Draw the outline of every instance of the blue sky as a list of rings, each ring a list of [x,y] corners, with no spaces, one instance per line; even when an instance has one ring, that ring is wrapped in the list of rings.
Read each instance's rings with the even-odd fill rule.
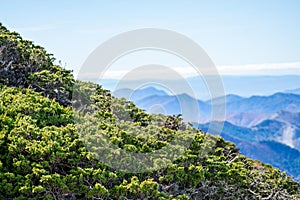
[[[23,37],[43,46],[69,68],[76,72],[91,52],[99,45],[111,37],[120,33],[134,29],[150,27],[174,30],[187,36],[202,46],[223,74],[258,74],[271,75],[275,73],[292,74],[300,74],[300,1],[296,0],[212,0],[200,1],[159,0],[145,1],[138,0],[86,1],[60,1],[56,0],[48,1],[29,0],[25,1],[3,1],[1,3],[0,21],[7,27],[20,33]],[[151,61],[155,54],[147,58]],[[144,62],[148,60],[142,56]],[[164,59],[163,55],[158,61]],[[141,61],[134,61],[140,64]]]

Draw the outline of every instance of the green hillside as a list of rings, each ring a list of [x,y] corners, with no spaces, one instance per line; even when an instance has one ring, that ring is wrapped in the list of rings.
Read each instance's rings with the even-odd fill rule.
[[[16,33],[10,32],[0,24],[0,172],[0,199],[137,199],[300,199],[299,184],[277,169],[241,155],[235,145],[220,138],[201,132],[182,122],[180,116],[149,115],[137,107],[131,102],[113,97],[110,92],[99,85],[74,80],[71,72],[54,64],[54,58],[41,47],[35,46],[32,42],[24,40]],[[128,163],[134,163],[136,158],[130,154],[152,155],[153,152],[161,152],[160,156],[149,157],[151,162],[149,166],[142,163],[128,167]],[[187,147],[181,151],[171,142],[177,139],[179,141],[187,141],[192,139]],[[168,152],[177,152],[183,153],[174,159]],[[110,143],[114,148],[109,148]]]

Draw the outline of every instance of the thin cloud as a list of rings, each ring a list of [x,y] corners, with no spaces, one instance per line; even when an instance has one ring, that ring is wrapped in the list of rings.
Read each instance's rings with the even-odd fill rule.
[[[300,62],[295,62],[291,63],[278,63],[258,64],[243,65],[231,66],[221,66],[217,67],[219,71],[220,74],[225,75],[300,75]]]
[[[258,64],[240,65],[236,65],[218,66],[216,67],[218,71],[219,75],[227,75],[240,76],[251,75],[256,76],[263,75],[270,76],[275,75],[273,76],[284,75],[300,75],[300,62],[295,62],[291,63],[278,63]],[[128,70],[109,70],[100,78],[109,79],[120,79],[126,75],[126,74],[131,73],[127,78],[132,79],[141,79],[145,77],[145,73],[148,77],[150,76],[158,78],[170,79],[174,79],[174,76],[170,76],[163,67],[160,71],[160,69],[153,70],[149,69],[150,70],[144,71],[144,74],[140,72],[136,72]],[[169,68],[175,71],[181,76],[186,78],[188,77],[197,76],[199,72],[195,70],[195,68],[186,66],[188,67],[179,67]],[[87,73],[85,74],[80,74],[79,78],[90,79],[100,79],[99,75],[92,73]],[[208,73],[202,72],[202,75],[213,75]]]

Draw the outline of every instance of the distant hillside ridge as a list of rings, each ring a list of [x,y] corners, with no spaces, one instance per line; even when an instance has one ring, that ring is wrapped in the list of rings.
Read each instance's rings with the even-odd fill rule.
[[[226,102],[226,121],[238,126],[249,127],[253,126],[271,117],[278,112],[282,111],[293,112],[300,112],[300,95],[296,94],[286,93],[280,92],[282,93],[277,93],[267,96],[260,96],[242,97],[230,94],[225,96]],[[208,101],[202,101],[186,94],[171,95],[152,87],[147,87],[135,91],[128,89],[121,89],[115,92],[118,97],[124,97],[124,95],[133,94],[129,98],[139,107],[146,110],[149,113],[153,112],[152,107],[156,105],[160,105],[167,115],[177,114],[181,113],[182,105],[180,104],[187,104],[193,102],[197,102],[200,115],[199,119],[195,119],[190,116],[184,116],[184,120],[192,122],[198,121],[205,123],[211,120],[212,105],[219,106],[220,104],[220,98],[216,98]]]

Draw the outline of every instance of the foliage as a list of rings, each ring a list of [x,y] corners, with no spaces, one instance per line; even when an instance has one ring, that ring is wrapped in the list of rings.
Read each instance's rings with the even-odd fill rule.
[[[51,95],[50,85],[56,85],[56,80],[70,80],[70,74],[56,65],[57,71],[51,71],[53,65],[48,62],[50,58],[44,50],[31,44],[20,50],[14,45],[15,54],[4,54],[7,61],[15,63],[14,68],[7,68],[9,74],[15,74],[21,77],[20,82],[2,78],[0,88],[0,199],[183,199],[299,199],[299,185],[279,170],[241,155],[235,145],[225,141],[220,137],[216,137],[199,131],[183,123],[180,116],[149,115],[125,99],[118,99],[112,96],[109,91],[96,84],[77,81],[73,89],[68,88],[73,81],[62,81],[61,91],[74,91],[73,109],[69,106],[65,106],[59,99]],[[89,151],[87,144],[97,142],[97,135],[103,136],[102,146],[97,147],[100,152],[110,143],[115,147],[112,157],[121,150],[138,153],[147,153],[162,150],[166,152],[174,152],[179,146],[169,146],[177,136],[181,142],[193,136],[191,143],[174,162],[170,162],[169,157],[161,158],[154,161],[159,167],[164,163],[166,167],[140,173],[136,173],[116,170],[113,165],[107,165],[93,153]],[[7,48],[8,43],[22,45],[25,42],[21,39],[10,39],[19,37],[16,33],[11,33],[1,26],[1,38],[7,37],[5,40],[1,39],[1,49]],[[31,63],[37,62],[35,66],[43,69],[28,73],[35,76],[34,80],[24,76],[18,71],[29,68],[26,62]],[[29,87],[35,80],[40,86],[49,88],[48,98],[43,92]],[[30,60],[36,50],[42,55],[36,61]],[[2,71],[8,66],[13,66],[2,60]],[[121,163],[127,164],[127,160],[117,160]],[[45,72],[43,66],[47,66]]]
[[[52,99],[55,99],[63,105],[70,105],[70,102],[74,80],[71,71],[64,69],[57,65],[53,64],[55,60],[52,55],[46,52],[44,48],[33,44],[33,42],[23,39],[17,32],[9,32],[0,22],[0,83],[10,86],[25,87],[25,88],[30,87],[46,96]]]
[[[164,126],[167,128],[174,130],[184,129],[185,125],[183,122],[182,115],[180,114],[176,115],[170,116],[167,117],[165,123],[164,121]]]

